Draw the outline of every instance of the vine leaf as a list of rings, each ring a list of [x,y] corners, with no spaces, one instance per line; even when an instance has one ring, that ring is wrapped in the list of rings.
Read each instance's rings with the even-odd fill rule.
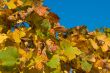
[[[81,51],[76,47],[71,46],[74,44],[70,44],[72,43],[66,40],[64,40],[60,42],[60,45],[63,50],[64,48],[64,55],[67,56],[68,59],[71,60],[77,57],[76,56],[76,55],[80,55],[81,53]]]
[[[20,0],[11,0],[8,2],[7,0],[5,3],[8,7],[10,9],[14,9],[18,7],[19,6],[23,5],[23,2]]]
[[[6,34],[0,34],[0,43],[3,43],[8,37]]]
[[[59,18],[55,13],[49,12],[47,16],[46,15],[47,20],[48,18],[50,22],[53,23],[58,23],[59,22]]]
[[[39,70],[41,70],[44,66],[44,62],[45,64],[48,60],[47,56],[45,55],[38,55],[37,57],[36,55],[35,62],[35,68]]]
[[[97,50],[98,49],[99,49],[98,45],[97,44],[94,40],[90,39],[89,40],[93,48]]]
[[[109,50],[110,44],[110,38],[108,38],[105,34],[99,33],[96,35],[97,40],[100,41],[101,41],[101,46],[100,46],[103,52],[105,52]]]
[[[84,71],[89,72],[90,72],[91,68],[92,68],[92,64],[91,64],[86,61],[81,61],[81,67]]]
[[[9,32],[11,38],[12,37],[16,43],[20,43],[21,42],[21,38],[25,36],[26,34],[24,29],[20,30],[16,29],[15,30],[14,32]]]
[[[9,9],[15,9],[16,7],[15,2],[14,4],[14,0],[10,0],[10,2],[6,2],[6,6],[7,5]]]
[[[35,7],[34,10],[38,15],[43,16],[46,14],[48,8],[43,6],[37,6],[39,7]]]
[[[48,19],[44,19],[41,25],[41,27],[45,30],[49,30],[51,27],[50,23]]]
[[[53,56],[50,60],[50,61],[45,64],[51,68],[57,68],[60,64],[60,60],[58,55],[53,55]]]
[[[17,63],[18,57],[18,53],[16,48],[12,47],[8,47],[4,48],[4,50],[1,50],[0,53],[0,57],[1,65],[4,66],[13,66]]]
[[[15,29],[16,30],[12,33],[12,37],[16,43],[20,43],[21,42],[19,34],[19,30]]]

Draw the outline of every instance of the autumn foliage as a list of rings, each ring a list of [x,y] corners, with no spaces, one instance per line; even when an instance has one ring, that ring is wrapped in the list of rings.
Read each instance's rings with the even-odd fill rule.
[[[51,12],[50,12],[48,7],[43,6],[43,1],[41,0],[0,0],[0,73],[67,73],[71,72],[76,73],[110,73],[110,29],[108,28],[103,28],[100,30],[96,30],[92,32],[88,32],[86,26],[79,26],[69,29],[67,29],[60,25],[59,21],[59,17],[55,14]]]

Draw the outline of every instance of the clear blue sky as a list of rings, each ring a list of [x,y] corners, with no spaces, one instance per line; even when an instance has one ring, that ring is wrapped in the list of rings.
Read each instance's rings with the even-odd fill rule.
[[[64,26],[68,28],[69,28],[81,25],[83,24],[87,26],[90,31],[91,31],[97,28],[106,27],[110,27],[110,0],[45,0],[44,5],[49,7],[50,8],[52,12],[56,13],[60,18],[60,23]]]

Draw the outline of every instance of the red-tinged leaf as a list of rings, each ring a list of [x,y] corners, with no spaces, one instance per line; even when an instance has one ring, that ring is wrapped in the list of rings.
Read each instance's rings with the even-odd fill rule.
[[[39,7],[35,7],[34,10],[38,15],[43,16],[45,15],[48,9],[47,7],[41,6],[37,6]]]
[[[49,30],[50,34],[54,35],[55,34],[55,30],[53,29],[51,29]]]
[[[102,68],[103,68],[104,64],[103,60],[101,59],[99,60],[97,60],[94,64],[95,67],[99,69]]]
[[[58,23],[59,21],[59,17],[55,14],[51,12],[48,12],[50,13],[46,16],[47,20],[48,18],[50,22],[53,23]]]
[[[51,48],[52,53],[53,52],[57,50],[58,48],[58,46],[54,44]]]
[[[66,32],[67,30],[67,29],[61,26],[58,26],[54,27],[54,30],[57,32]]]
[[[46,55],[39,55],[35,57],[35,68],[39,70],[43,69],[44,65],[43,63],[45,63],[49,60],[48,59]]]

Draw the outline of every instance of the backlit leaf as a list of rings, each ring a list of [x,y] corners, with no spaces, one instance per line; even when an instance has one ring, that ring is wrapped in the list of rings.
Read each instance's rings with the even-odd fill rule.
[[[60,64],[60,60],[58,55],[53,55],[53,56],[50,61],[45,64],[51,68],[57,68]]]
[[[98,49],[99,49],[98,45],[97,44],[94,40],[90,39],[89,39],[91,44],[93,48],[97,50]]]
[[[48,8],[43,6],[39,6],[35,8],[34,7],[34,11],[41,16],[44,16],[46,13]]]
[[[45,19],[44,19],[41,25],[42,29],[45,30],[49,30],[51,27],[49,20]]]
[[[0,34],[0,43],[3,43],[8,37],[6,34]]]
[[[89,72],[91,71],[92,65],[93,64],[91,64],[86,61],[81,61],[81,67],[84,71]]]
[[[104,63],[102,59],[98,60],[94,63],[95,68],[96,67],[97,68],[102,68],[104,65]]]
[[[7,5],[9,9],[15,9],[16,7],[16,6],[14,2],[16,2],[14,0],[10,0],[10,2],[6,2],[6,6]]]
[[[12,47],[6,47],[5,50],[1,50],[0,53],[0,61],[2,61],[1,65],[6,66],[11,66],[15,65],[18,59],[18,53],[16,48]]]
[[[46,55],[38,55],[35,59],[35,68],[39,70],[40,70],[44,67],[43,63],[46,63],[48,59]]]
[[[81,53],[81,52],[77,47],[73,47],[71,43],[69,41],[65,40],[64,40],[60,42],[61,48],[64,49],[64,55],[67,56],[68,59],[71,60],[77,57],[76,56],[76,55],[80,55]]]
[[[19,32],[19,30],[15,29],[15,30],[12,34],[12,38],[14,39],[16,43],[20,43],[21,42]]]
[[[104,42],[102,46],[101,47],[103,52],[105,52],[109,50],[110,44],[110,38],[106,38],[105,40],[104,38]]]
[[[49,12],[49,13],[46,18],[49,19],[50,22],[53,23],[58,23],[59,19],[59,18],[55,13]]]

